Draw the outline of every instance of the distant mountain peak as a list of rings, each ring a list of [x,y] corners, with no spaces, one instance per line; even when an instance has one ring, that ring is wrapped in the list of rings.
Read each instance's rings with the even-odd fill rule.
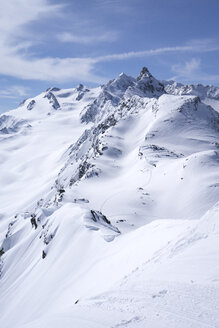
[[[128,76],[123,72],[122,71],[119,75],[120,79],[121,77],[124,78],[128,78]]]
[[[161,94],[165,93],[164,86],[162,83],[155,78],[154,77],[150,72],[147,67],[143,67],[138,77],[137,78],[137,82],[138,88],[142,91],[144,95],[156,97],[156,96],[160,96]]]
[[[76,88],[77,91],[82,91],[84,89],[84,85],[80,83]]]
[[[148,68],[144,66],[141,71],[138,77],[137,78],[138,82],[139,81],[145,78],[151,78],[152,76],[152,75],[148,69]]]

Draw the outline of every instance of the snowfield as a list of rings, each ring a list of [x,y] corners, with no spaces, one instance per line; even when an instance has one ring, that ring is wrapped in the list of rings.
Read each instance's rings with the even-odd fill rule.
[[[97,328],[101,327],[118,328],[192,328],[219,327],[219,113],[219,89],[213,86],[187,85],[156,80],[147,69],[143,68],[138,78],[129,77],[123,73],[103,86],[93,89],[80,85],[76,88],[63,90],[52,87],[36,97],[24,101],[19,108],[0,115],[0,326],[6,328]]]

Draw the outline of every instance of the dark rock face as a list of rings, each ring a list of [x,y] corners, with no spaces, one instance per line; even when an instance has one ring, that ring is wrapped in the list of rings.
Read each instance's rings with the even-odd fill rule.
[[[147,95],[147,94],[151,94],[154,96],[159,96],[164,93],[165,93],[165,88],[163,84],[159,81],[153,77],[153,76],[146,67],[143,67],[137,79],[138,83],[137,82],[138,88],[142,91]]]
[[[137,76],[137,81],[139,81],[144,78],[151,78],[152,76],[152,75],[149,71],[147,67],[143,67],[138,77]]]
[[[77,101],[81,101],[79,100],[83,99],[83,97],[84,97],[86,93],[90,91],[89,89],[83,89],[78,91],[78,96],[76,98]]]
[[[111,115],[97,126],[93,131],[93,135],[97,135],[102,134],[111,127],[115,125],[116,125],[117,121],[114,116],[113,114]]]
[[[84,88],[83,84],[79,84],[76,89],[78,91],[82,91]]]
[[[83,98],[84,94],[82,91],[81,94],[80,92],[76,98],[77,101],[79,101]]]
[[[91,210],[92,218],[94,222],[97,222],[102,220],[103,221],[108,224],[111,224],[111,222],[106,218],[107,217],[100,212],[98,211]]]
[[[50,104],[52,105],[53,109],[57,110],[60,109],[60,105],[57,99],[54,94],[50,91],[43,97],[48,99]]]
[[[108,220],[106,216],[101,213],[100,211],[92,210],[90,211],[91,215],[91,220],[94,221],[94,222],[107,227],[108,228],[119,234],[120,232],[118,228],[112,225],[110,221]]]
[[[18,107],[19,107],[25,104],[25,103],[27,99],[23,99],[25,100],[21,101]]]
[[[30,102],[27,106],[27,110],[32,110],[34,107],[36,103],[36,102],[37,101],[34,100],[30,101]]]
[[[46,91],[46,92],[50,91],[54,92],[59,91],[62,89],[55,87],[50,87],[52,88],[48,88]]]
[[[79,179],[81,179],[83,177],[91,166],[90,162],[89,164],[86,160],[80,164],[79,167],[79,173],[78,171]]]

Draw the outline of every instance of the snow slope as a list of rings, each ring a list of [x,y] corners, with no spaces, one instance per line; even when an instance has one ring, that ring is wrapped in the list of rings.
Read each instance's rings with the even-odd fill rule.
[[[78,88],[62,90],[53,87],[34,98],[24,101],[18,108],[0,116],[0,178],[1,182],[0,233],[0,323],[3,328],[115,327],[185,328],[219,327],[219,321],[219,205],[218,201],[219,173],[219,113],[209,105],[217,97],[203,87],[195,86],[188,92],[184,85],[161,83],[144,67],[137,79],[121,74],[115,79],[100,87],[92,89],[79,84]]]

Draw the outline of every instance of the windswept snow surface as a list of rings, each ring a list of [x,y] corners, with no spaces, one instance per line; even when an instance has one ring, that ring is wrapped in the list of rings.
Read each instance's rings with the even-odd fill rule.
[[[185,86],[171,82],[160,82],[144,67],[138,78],[129,77],[123,73],[103,86],[91,89],[79,84],[78,88],[62,90],[52,87],[36,97],[24,101],[18,108],[0,116],[0,273],[0,326],[6,328],[73,328],[96,328],[101,327],[126,328],[192,328],[219,327],[219,138],[218,89],[214,87],[194,86]]]

